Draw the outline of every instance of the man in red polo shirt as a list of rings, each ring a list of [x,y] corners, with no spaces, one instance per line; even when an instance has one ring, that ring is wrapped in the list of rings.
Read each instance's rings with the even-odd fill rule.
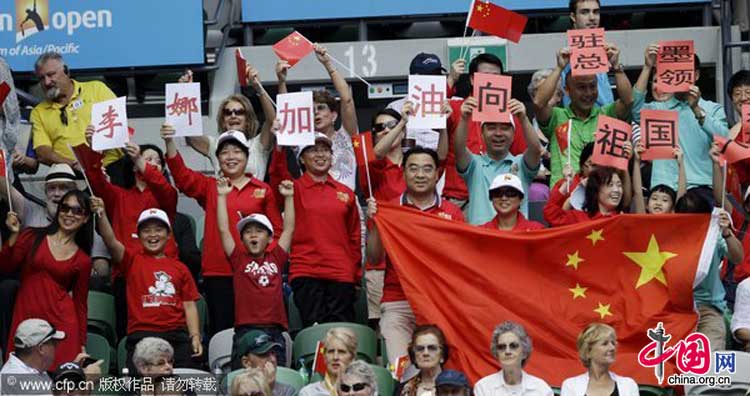
[[[361,237],[360,218],[354,193],[345,185],[333,179],[329,173],[332,163],[332,141],[324,134],[316,132],[315,145],[301,148],[298,159],[305,173],[294,182],[294,207],[296,222],[291,251],[290,280],[294,295],[294,301],[299,309],[303,325],[307,327],[317,323],[354,321],[355,286],[360,281],[362,269]]]
[[[460,209],[455,205],[441,198],[436,191],[436,186],[439,176],[439,162],[437,153],[433,150],[417,146],[406,152],[403,158],[403,167],[406,189],[394,202],[421,212],[436,215],[457,221],[463,222],[464,218]],[[394,364],[399,357],[406,355],[409,343],[416,324],[416,319],[404,293],[393,265],[386,255],[386,268],[381,309],[380,330],[385,339],[389,363]],[[369,262],[379,262],[385,254],[377,228],[370,222],[367,247],[367,257]],[[371,198],[368,202],[368,215],[370,219],[377,214],[377,202]]]
[[[544,225],[538,222],[528,220],[519,210],[522,201],[525,194],[522,183],[520,178],[514,174],[508,173],[498,175],[494,178],[488,191],[489,196],[497,215],[491,220],[480,227],[516,233],[530,231],[544,228]]]
[[[449,100],[453,110],[447,122],[448,138],[448,154],[445,165],[445,184],[442,195],[463,209],[469,198],[468,191],[464,181],[457,171],[454,144],[455,131],[461,119],[461,109],[464,99],[457,98]],[[469,64],[469,78],[473,88],[473,81],[474,73],[503,74],[503,63],[496,55],[484,53],[476,56]],[[467,147],[472,153],[482,155],[486,150],[482,137],[480,122],[473,121],[468,124],[467,141]],[[509,150],[511,154],[518,155],[526,150],[526,144],[520,120],[516,118],[515,123],[515,130],[513,142]]]

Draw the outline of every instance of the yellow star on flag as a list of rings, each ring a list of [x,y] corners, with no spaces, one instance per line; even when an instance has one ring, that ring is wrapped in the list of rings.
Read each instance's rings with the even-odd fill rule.
[[[358,149],[360,145],[359,139],[353,141],[353,147],[356,149]]]
[[[578,267],[578,264],[581,262],[586,261],[578,256],[579,252],[580,251],[576,251],[571,255],[572,254],[567,254],[568,259],[566,265],[567,266],[573,266],[577,271]]]
[[[573,299],[575,299],[579,297],[583,298],[587,298],[585,294],[588,288],[584,287],[581,287],[577,282],[575,288],[571,288],[567,289],[573,294]]]
[[[605,239],[602,235],[603,229],[598,229],[600,230],[592,230],[591,233],[585,238],[591,240],[593,246],[595,246],[598,241],[605,240]]]
[[[641,267],[640,275],[636,285],[636,289],[654,279],[666,286],[667,282],[662,269],[667,260],[677,256],[677,254],[672,252],[660,251],[659,245],[654,235],[652,234],[646,252],[623,252],[623,254],[636,264]]]
[[[598,314],[600,315],[600,319],[604,319],[606,316],[610,316],[614,315],[610,312],[610,304],[603,305],[600,301],[597,308],[592,311],[599,313]]]

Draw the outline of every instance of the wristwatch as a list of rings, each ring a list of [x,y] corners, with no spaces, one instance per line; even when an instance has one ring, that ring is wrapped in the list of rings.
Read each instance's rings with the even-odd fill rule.
[[[618,65],[613,65],[611,69],[613,72],[618,73],[623,73],[624,71],[624,65],[621,63],[616,64]]]
[[[702,125],[704,122],[706,116],[706,112],[701,108],[698,108],[698,110],[695,116],[699,123],[700,124]]]

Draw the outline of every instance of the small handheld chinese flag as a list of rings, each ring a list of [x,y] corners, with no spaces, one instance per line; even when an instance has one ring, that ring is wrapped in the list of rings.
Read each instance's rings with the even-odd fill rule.
[[[238,47],[235,52],[236,65],[237,69],[238,80],[241,87],[247,87],[247,77],[246,68],[247,64],[246,60]]]
[[[527,20],[526,16],[510,11],[487,1],[473,1],[468,17],[467,26],[484,33],[494,35],[518,43],[526,26]]]
[[[3,81],[0,85],[0,105],[1,107],[4,103],[7,97],[10,92],[10,87],[8,83]]]
[[[307,38],[295,30],[289,35],[275,44],[274,44],[272,48],[274,52],[280,59],[285,60],[289,63],[290,67],[292,67],[302,59],[314,50],[313,45]]]
[[[368,163],[375,161],[374,148],[371,132],[365,132],[363,133],[352,135],[352,142],[358,166],[364,166]]]
[[[327,371],[327,365],[325,359],[325,348],[322,342],[318,341],[316,345],[316,353],[314,359],[312,371],[321,374],[319,375],[325,376]]]
[[[410,363],[409,355],[402,355],[396,360],[393,375],[396,380],[400,382],[403,377],[407,367]]]

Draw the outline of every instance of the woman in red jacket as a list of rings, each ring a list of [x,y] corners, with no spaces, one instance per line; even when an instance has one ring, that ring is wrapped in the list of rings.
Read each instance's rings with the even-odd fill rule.
[[[9,211],[6,224],[12,233],[0,251],[0,273],[12,273],[20,268],[20,287],[16,300],[11,328],[15,330],[19,323],[30,318],[38,318],[46,320],[58,330],[65,332],[66,336],[57,346],[53,367],[74,360],[86,344],[87,310],[88,285],[91,271],[90,254],[93,232],[89,199],[82,191],[72,190],[64,195],[58,206],[54,221],[45,228],[28,228],[22,231],[19,219],[15,213]],[[9,352],[13,350],[13,332],[10,333]]]
[[[178,151],[174,139],[174,128],[169,125],[164,125],[161,130],[162,137],[165,141],[168,165],[178,189],[188,196],[195,199],[205,210],[204,242],[203,247],[202,266],[203,284],[209,311],[209,321],[212,334],[234,326],[234,300],[232,267],[224,254],[217,220],[217,180],[187,167]],[[244,134],[238,131],[226,131],[218,137],[216,153],[223,176],[229,179],[233,189],[227,196],[227,211],[230,224],[235,224],[243,217],[255,213],[265,214],[271,222],[274,230],[278,230],[278,236],[282,231],[282,219],[270,186],[246,172],[249,150],[247,139]],[[230,228],[234,238],[239,241],[240,237],[236,229]]]
[[[553,194],[545,207],[545,216],[554,220],[554,224],[565,225],[598,219],[603,217],[616,215],[621,213],[624,205],[624,193],[625,185],[629,184],[627,173],[614,168],[598,166],[591,171],[588,178],[584,181],[586,187],[583,210],[576,210],[570,205],[569,193],[563,184],[561,194]]]

